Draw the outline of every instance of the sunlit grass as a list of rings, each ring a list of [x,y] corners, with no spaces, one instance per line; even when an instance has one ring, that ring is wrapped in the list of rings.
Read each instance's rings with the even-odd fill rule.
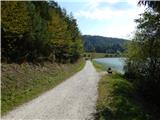
[[[149,120],[150,118],[149,116],[145,114],[138,104],[134,97],[135,93],[135,89],[133,85],[134,84],[132,84],[124,78],[123,79],[123,75],[119,74],[115,73],[117,74],[108,75],[104,75],[99,82],[98,88],[99,96],[97,102],[97,106],[96,104],[97,111],[96,116],[95,114],[96,119],[103,120]],[[101,65],[97,63],[94,61],[93,63],[97,70],[101,69],[102,72],[103,70],[103,65]]]
[[[97,68],[95,69],[100,72],[101,71],[107,70],[106,69],[105,64],[97,64],[99,63],[94,60],[92,60],[93,65]]]

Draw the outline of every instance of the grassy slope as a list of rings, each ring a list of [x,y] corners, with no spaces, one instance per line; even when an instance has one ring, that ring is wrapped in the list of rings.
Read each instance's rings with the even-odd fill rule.
[[[1,107],[2,107],[1,111],[2,115],[3,115],[10,110],[17,106],[34,98],[46,91],[54,87],[63,81],[67,78],[71,76],[75,73],[79,71],[83,68],[85,62],[81,60],[81,61],[78,62],[74,64],[59,64],[61,65],[56,64],[46,63],[42,66],[38,66],[26,64],[19,65],[15,64],[2,64],[2,70],[1,89]]]
[[[148,115],[145,114],[138,104],[140,104],[135,100],[134,96],[135,92],[134,91],[135,89],[133,85],[125,79],[124,79],[122,75],[116,74],[112,74],[114,75],[107,75],[103,76],[99,83],[99,87],[98,89],[99,93],[99,97],[97,101],[97,110],[96,119],[103,120],[148,120],[150,119]],[[103,65],[99,64],[94,61],[93,63],[99,72],[100,70],[104,70],[104,69]]]
[[[99,63],[94,60],[92,62],[97,71],[100,72],[106,70],[105,65],[104,65],[101,63]]]

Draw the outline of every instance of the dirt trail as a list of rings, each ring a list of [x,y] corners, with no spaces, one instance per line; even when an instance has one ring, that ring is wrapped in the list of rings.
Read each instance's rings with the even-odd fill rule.
[[[67,120],[73,119],[84,120],[93,119],[93,115],[92,115],[95,111],[95,107],[97,96],[97,86],[98,84],[99,76],[95,69],[90,61],[87,61],[85,67],[79,72],[73,76],[68,79],[64,82],[53,89],[45,93],[33,100],[21,106],[10,112],[5,116],[1,119],[6,119],[11,120],[16,119],[14,120],[23,119],[41,119],[46,120],[50,119],[55,120]]]

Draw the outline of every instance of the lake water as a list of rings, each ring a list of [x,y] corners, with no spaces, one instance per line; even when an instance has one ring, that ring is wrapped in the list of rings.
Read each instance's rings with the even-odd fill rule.
[[[96,60],[96,61],[105,65],[107,70],[108,67],[111,67],[113,70],[123,74],[124,72],[123,68],[124,66],[124,62],[125,58],[99,58],[94,60]]]

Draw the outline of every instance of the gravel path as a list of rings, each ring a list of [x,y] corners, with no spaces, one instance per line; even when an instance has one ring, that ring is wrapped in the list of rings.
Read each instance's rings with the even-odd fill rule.
[[[95,69],[90,61],[87,61],[85,67],[79,72],[62,83],[53,89],[47,92],[33,100],[25,104],[10,112],[5,116],[1,119],[16,120],[34,120],[32,119],[41,120],[74,120],[88,120],[93,119],[93,114],[95,111],[95,107],[97,96],[97,85],[99,78],[99,76]]]

